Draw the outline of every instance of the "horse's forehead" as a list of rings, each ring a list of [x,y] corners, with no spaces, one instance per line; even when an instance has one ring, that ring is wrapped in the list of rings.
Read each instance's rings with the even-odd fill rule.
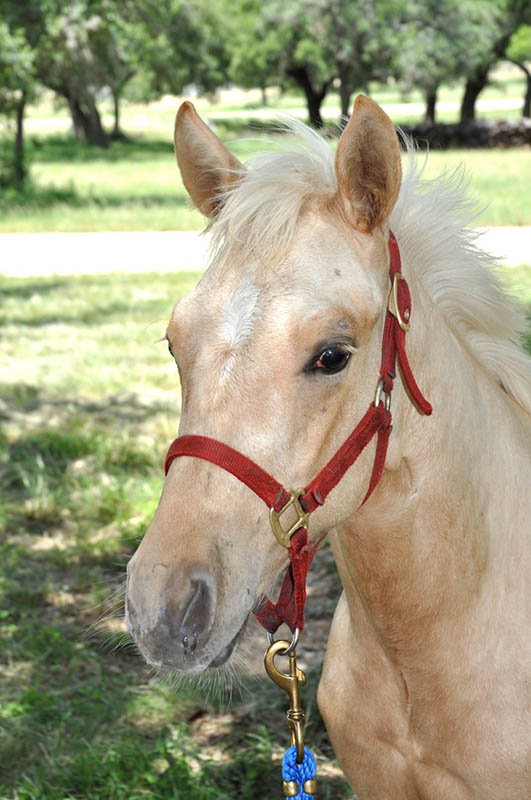
[[[316,287],[322,288],[325,281],[330,281],[330,287],[344,286],[362,292],[368,291],[372,293],[374,286],[378,284],[379,266],[379,255],[373,237],[357,233],[318,215],[311,215],[303,222],[290,255],[291,266],[298,275],[314,282]]]
[[[233,246],[221,259],[213,261],[196,290],[177,314],[200,341],[205,336],[210,347],[222,347],[224,352],[234,352],[258,331],[276,341],[274,334],[290,335],[309,317],[327,317],[330,311],[338,317],[337,309],[348,309],[349,314],[362,320],[372,318],[379,313],[382,300],[382,277],[386,272],[385,249],[371,237],[349,231],[317,214],[311,214],[301,220],[288,252],[279,253],[269,262],[258,254],[247,252],[244,244],[240,247]]]
[[[337,303],[345,291],[354,292],[360,297],[372,302],[378,294],[385,257],[377,248],[372,237],[349,231],[317,214],[308,214],[300,223],[287,252],[280,252],[270,261],[259,254],[246,254],[245,246],[233,249],[231,256],[218,264],[214,262],[207,276],[202,289],[223,302],[225,319],[232,321],[240,319],[244,329],[253,315],[270,300],[286,299],[294,308],[312,301],[316,303]]]

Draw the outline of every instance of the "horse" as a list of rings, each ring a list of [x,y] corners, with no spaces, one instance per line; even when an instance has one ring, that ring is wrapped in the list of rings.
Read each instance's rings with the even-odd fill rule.
[[[308,536],[313,544],[327,530],[343,589],[332,621],[317,701],[339,763],[358,800],[526,800],[531,796],[531,643],[530,632],[531,556],[531,361],[518,344],[520,318],[467,225],[464,191],[455,180],[424,181],[413,160],[402,175],[400,139],[388,116],[373,100],[359,95],[335,152],[320,134],[294,122],[293,146],[256,157],[244,166],[232,155],[186,101],[177,112],[175,150],[183,181],[195,206],[207,216],[213,249],[210,264],[194,291],[175,305],[165,334],[183,385],[179,434],[208,437],[245,456],[288,486],[305,486],[342,445],[374,397],[390,290],[389,245],[392,230],[398,244],[411,299],[407,355],[419,387],[434,408],[431,416],[420,413],[403,375],[397,374],[392,399],[393,426],[377,485],[364,503],[379,444],[371,441],[311,517]],[[231,662],[249,628],[247,621],[286,567],[287,551],[270,532],[265,504],[232,474],[201,458],[183,457],[172,460],[155,515],[128,567],[126,617],[141,654],[152,665],[185,675],[201,675]],[[372,403],[387,410],[392,396],[385,388]]]

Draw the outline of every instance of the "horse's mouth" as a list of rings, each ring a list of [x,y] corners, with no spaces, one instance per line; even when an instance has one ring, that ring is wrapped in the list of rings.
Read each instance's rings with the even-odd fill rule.
[[[218,668],[224,665],[229,659],[233,653],[247,625],[249,618],[247,615],[241,627],[233,638],[228,644],[210,663],[207,668],[208,670]]]

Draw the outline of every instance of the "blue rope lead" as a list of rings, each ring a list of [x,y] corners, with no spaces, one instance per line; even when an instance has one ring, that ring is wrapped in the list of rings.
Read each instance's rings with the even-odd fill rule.
[[[289,782],[295,782],[299,788],[299,792],[295,795],[290,795],[297,800],[314,800],[314,794],[310,794],[304,791],[303,786],[306,781],[315,778],[316,772],[316,763],[314,755],[308,748],[304,747],[304,756],[301,765],[297,764],[297,750],[296,746],[292,746],[286,752],[283,758],[282,765],[282,776],[284,781]]]

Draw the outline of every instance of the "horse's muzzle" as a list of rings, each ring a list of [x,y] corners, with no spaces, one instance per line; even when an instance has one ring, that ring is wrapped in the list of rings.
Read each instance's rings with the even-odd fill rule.
[[[194,671],[204,669],[205,649],[214,621],[216,601],[215,585],[209,573],[199,569],[190,572],[177,580],[168,566],[159,563],[152,566],[150,579],[146,577],[145,569],[137,570],[134,557],[128,567],[128,575],[126,599],[126,617],[127,625],[145,659],[152,665],[172,670]]]

